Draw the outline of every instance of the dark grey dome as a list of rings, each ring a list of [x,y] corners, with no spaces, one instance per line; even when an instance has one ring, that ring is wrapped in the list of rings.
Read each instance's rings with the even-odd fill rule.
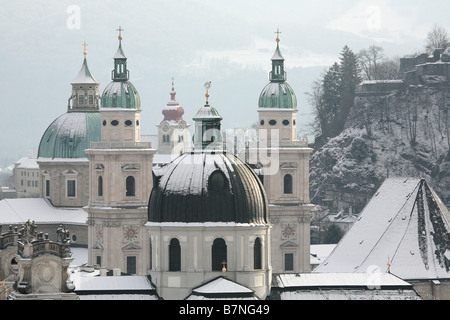
[[[260,179],[248,165],[233,155],[222,152],[211,153],[205,152],[194,152],[181,155],[164,167],[154,172],[154,187],[151,193],[148,209],[149,222],[227,222],[267,224],[268,210],[267,197]]]

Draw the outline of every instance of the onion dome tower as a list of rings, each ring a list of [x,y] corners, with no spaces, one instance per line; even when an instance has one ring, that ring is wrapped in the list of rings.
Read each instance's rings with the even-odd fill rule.
[[[279,30],[277,30],[276,49],[272,59],[272,70],[269,75],[270,83],[265,86],[260,95],[258,104],[259,124],[259,136],[258,147],[248,148],[248,159],[252,164],[260,167],[263,175],[264,185],[270,206],[269,217],[272,227],[271,231],[272,237],[271,247],[272,253],[272,263],[274,273],[299,272],[310,272],[310,238],[309,234],[310,222],[310,211],[314,206],[310,204],[309,193],[309,161],[312,150],[305,139],[297,139],[297,129],[296,125],[297,103],[294,91],[286,82],[286,72],[284,68],[284,58],[281,53],[280,46]]]
[[[119,48],[114,58],[115,69],[112,74],[112,81],[107,87],[102,96],[102,105],[99,111],[101,116],[101,142],[91,143],[91,147],[86,152],[89,159],[89,201],[87,206],[83,208],[88,214],[88,260],[90,264],[95,264],[110,268],[117,268],[127,273],[141,275],[146,274],[148,257],[147,241],[145,239],[144,225],[147,220],[147,207],[153,183],[152,166],[155,149],[152,149],[150,142],[141,142],[139,133],[140,125],[140,103],[137,92],[128,81],[128,71],[126,67],[126,59],[122,49],[122,28],[119,28]]]
[[[220,130],[221,118],[216,109],[212,108],[207,100],[206,105],[200,109],[194,118],[196,129],[194,137],[194,151],[181,155],[168,164],[154,171],[154,185],[149,201],[147,226],[150,239],[151,259],[150,274],[158,285],[159,295],[166,299],[183,299],[197,286],[218,276],[225,272],[227,277],[252,289],[261,298],[265,298],[269,291],[271,279],[270,252],[270,228],[268,222],[268,201],[262,183],[251,168],[234,155],[224,152],[221,143]]]
[[[190,124],[189,126],[183,119],[184,110],[176,99],[176,94],[174,86],[174,80],[172,77],[172,90],[170,93],[170,100],[162,111],[164,118],[157,127],[159,140],[158,149],[158,154],[169,155],[179,155],[190,150],[189,131]]]
[[[42,174],[41,184],[42,190],[42,196],[50,199],[55,206],[83,206],[87,204],[88,198],[88,176],[87,171],[88,161],[84,150],[89,148],[91,142],[100,141],[101,137],[99,105],[99,84],[88,67],[87,59],[86,42],[84,42],[84,59],[80,70],[71,83],[73,92],[68,100],[67,112],[60,116],[51,123],[42,136],[38,151],[38,161]]]

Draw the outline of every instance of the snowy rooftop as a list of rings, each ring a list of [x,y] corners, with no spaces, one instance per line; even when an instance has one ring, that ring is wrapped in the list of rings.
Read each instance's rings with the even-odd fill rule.
[[[192,290],[192,294],[185,300],[195,300],[218,299],[257,299],[252,290],[244,286],[224,277],[220,276],[197,287]]]
[[[371,272],[369,273],[330,273],[318,274],[314,273],[302,274],[282,274],[274,275],[271,298],[275,300],[421,300],[410,284],[389,273]]]
[[[87,214],[82,208],[58,208],[53,206],[43,198],[22,198],[18,199],[5,199],[0,201],[0,224],[21,224],[28,220],[34,221],[38,224],[55,223],[80,224],[82,225],[86,224],[87,218]]]
[[[80,300],[159,300],[159,296],[157,295],[155,286],[151,282],[148,276],[96,276],[84,275],[81,273],[77,276],[72,278],[75,286],[75,290]]]
[[[428,184],[422,179],[391,178],[386,180],[366,206],[353,226],[341,240],[327,259],[313,271],[318,273],[353,272],[365,272],[376,269],[382,272],[386,272],[390,262],[390,272],[405,280],[450,278],[445,257],[447,250],[446,238],[449,231],[449,213],[447,209]]]
[[[24,157],[20,159],[15,163],[16,167],[16,168],[23,169],[39,169],[39,167],[36,161],[36,158],[34,158]]]

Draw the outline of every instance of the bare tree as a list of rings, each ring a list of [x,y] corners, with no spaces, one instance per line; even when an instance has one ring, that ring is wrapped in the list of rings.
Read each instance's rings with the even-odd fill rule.
[[[368,80],[380,80],[379,69],[379,65],[384,57],[383,48],[378,46],[373,45],[366,49],[361,50],[358,54],[358,58],[362,72],[364,73],[364,77]]]
[[[450,40],[447,30],[442,27],[438,25],[434,25],[432,30],[428,33],[426,39],[425,46],[427,53],[431,54],[436,49],[440,49],[444,50],[449,47],[450,47]]]

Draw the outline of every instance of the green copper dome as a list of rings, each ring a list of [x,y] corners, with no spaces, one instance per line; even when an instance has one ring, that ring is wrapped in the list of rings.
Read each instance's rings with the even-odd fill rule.
[[[293,90],[288,83],[284,82],[271,82],[265,86],[260,95],[258,104],[259,108],[269,108],[292,109],[297,110],[297,99],[295,94]]]
[[[284,59],[280,51],[279,44],[279,38],[277,38],[277,47],[271,60],[272,62],[272,70],[269,74],[269,78],[270,82],[265,86],[260,95],[258,104],[259,108],[264,108],[297,109],[297,99],[293,90],[286,81],[287,77],[284,68]]]
[[[119,108],[134,109],[141,110],[140,106],[141,104],[139,95],[135,87],[128,81],[111,81],[105,89],[101,97],[101,108]]]
[[[90,142],[101,141],[101,118],[99,112],[68,112],[55,119],[46,130],[41,139],[38,152],[38,158],[88,158],[83,150],[90,148]]]

